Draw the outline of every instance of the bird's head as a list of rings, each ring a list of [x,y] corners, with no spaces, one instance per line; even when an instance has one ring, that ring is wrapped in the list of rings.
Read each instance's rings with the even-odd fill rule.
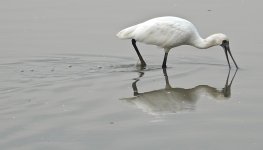
[[[228,63],[228,64],[230,68],[230,65],[228,57],[228,53],[229,53],[237,69],[238,67],[231,53],[229,44],[229,40],[227,36],[224,34],[220,33],[218,34],[213,35],[215,36],[214,39],[217,45],[219,45],[224,49],[225,53]]]
[[[216,33],[218,34],[214,34],[208,38],[212,38],[209,40],[213,41],[214,46],[218,45],[222,46],[222,44],[226,44],[226,41],[229,45],[229,39],[226,35],[221,33]]]
[[[231,53],[229,43],[229,39],[226,35],[221,33],[216,33],[218,34],[214,34],[205,39],[206,43],[209,43],[207,44],[208,46],[206,47],[218,46],[220,45],[224,49],[228,63],[229,67],[230,67],[229,59],[228,57],[228,53],[229,53],[232,59],[235,64],[236,68],[238,68],[238,67]]]

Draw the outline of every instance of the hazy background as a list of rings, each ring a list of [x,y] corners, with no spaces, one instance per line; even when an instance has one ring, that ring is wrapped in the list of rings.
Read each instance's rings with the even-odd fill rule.
[[[231,46],[235,55],[239,55],[250,52],[244,49],[251,48],[251,45],[257,45],[262,44],[261,41],[262,30],[260,30],[262,23],[262,19],[259,15],[261,10],[261,2],[240,0],[240,1],[209,0],[193,1],[173,0],[157,1],[116,1],[112,2],[108,1],[96,1],[90,2],[79,0],[58,0],[54,1],[50,0],[3,0],[0,6],[0,14],[1,24],[0,28],[1,36],[1,57],[14,56],[21,56],[64,53],[81,53],[125,55],[132,55],[133,51],[127,49],[130,43],[120,41],[114,36],[118,31],[129,26],[154,17],[167,15],[183,17],[193,22],[199,30],[201,35],[205,37],[216,32],[221,32],[227,34],[231,40]],[[145,49],[144,53],[151,53],[153,52]],[[212,52],[216,55],[221,53]],[[156,47],[151,47],[148,49],[153,49]]]
[[[242,0],[233,1],[221,0],[159,0],[154,1],[146,0],[85,1],[81,0],[1,0],[0,5],[0,138],[0,149],[44,149],[120,149],[162,150],[179,149],[185,150],[196,149],[258,149],[262,149],[263,112],[262,91],[263,74],[262,69],[263,24],[262,13],[262,2]],[[171,107],[162,114],[158,114],[158,109],[167,109],[156,105],[126,101],[122,98],[134,98],[132,84],[137,79],[137,86],[140,93],[162,90],[165,86],[165,80],[161,66],[164,52],[157,47],[137,43],[148,65],[147,69],[142,71],[136,68],[137,56],[133,49],[130,41],[116,39],[116,33],[124,28],[154,17],[168,15],[182,17],[194,23],[203,37],[220,32],[227,34],[230,39],[231,50],[240,68],[231,86],[231,97],[218,99],[203,91],[199,93],[201,97],[191,104],[191,109],[179,109]],[[170,52],[167,64],[169,80],[172,87],[183,89],[191,89],[203,85],[219,91],[224,88],[228,73],[227,62],[221,47],[214,47],[207,50],[200,50],[187,46],[177,47]],[[232,69],[230,79],[236,70]],[[159,102],[165,102],[164,97]],[[157,109],[157,113],[151,112]]]

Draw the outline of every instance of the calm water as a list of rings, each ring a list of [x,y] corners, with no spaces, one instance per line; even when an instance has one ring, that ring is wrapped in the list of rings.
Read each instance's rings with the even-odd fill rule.
[[[90,2],[81,0],[77,1],[26,0],[0,1],[0,31],[1,35],[0,46],[1,57],[0,62],[0,149],[21,149],[26,150],[67,149],[104,150],[108,149],[127,150],[138,149],[142,150],[177,149],[187,150],[198,149],[213,149],[217,150],[226,149],[262,149],[263,112],[262,89],[263,78],[262,63],[263,47],[262,30],[263,20],[261,16],[261,2],[241,0],[233,2],[218,0],[211,1],[203,0],[198,2],[192,1],[122,1],[106,2],[102,1]],[[237,72],[234,68],[229,71],[222,47],[214,47],[207,50],[200,50],[187,46],[178,47],[169,54],[167,70],[161,69],[163,51],[153,46],[137,44],[148,65],[146,69],[142,70],[136,66],[137,58],[130,41],[118,40],[114,35],[121,29],[153,17],[169,15],[182,17],[192,21],[204,37],[216,32],[226,33],[229,37],[232,52],[240,68]]]

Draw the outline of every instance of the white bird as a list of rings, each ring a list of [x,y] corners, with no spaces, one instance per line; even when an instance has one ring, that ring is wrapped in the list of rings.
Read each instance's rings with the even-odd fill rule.
[[[138,49],[136,45],[136,41],[148,44],[155,45],[159,47],[164,48],[165,53],[163,61],[162,68],[166,68],[166,63],[168,54],[171,49],[178,46],[183,45],[190,45],[200,49],[205,49],[210,47],[219,45],[223,47],[225,52],[226,57],[228,62],[229,68],[231,68],[228,57],[228,53],[229,53],[236,67],[238,67],[231,53],[229,46],[229,39],[225,34],[219,33],[211,35],[204,39],[200,36],[195,26],[190,22],[184,19],[170,16],[165,16],[167,17],[162,17],[154,18],[144,22],[127,28],[122,30],[118,34],[117,32],[117,37],[121,39],[132,39],[132,44],[141,62],[142,67],[146,67],[146,64]]]

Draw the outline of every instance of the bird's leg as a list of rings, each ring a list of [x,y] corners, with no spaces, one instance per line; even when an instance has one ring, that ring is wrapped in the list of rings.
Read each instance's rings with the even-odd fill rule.
[[[143,59],[143,58],[140,53],[136,45],[136,40],[134,39],[132,39],[132,44],[141,62],[141,66],[144,67],[146,66],[146,64],[144,60]]]
[[[165,88],[167,89],[171,89],[171,88],[168,77],[167,73],[166,68],[163,68],[163,72],[165,79],[166,84]]]
[[[228,56],[227,50],[225,48],[225,53],[229,67],[230,68],[231,68]]]
[[[165,52],[164,58],[163,61],[162,68],[167,68],[166,63],[168,55],[168,52]]]

